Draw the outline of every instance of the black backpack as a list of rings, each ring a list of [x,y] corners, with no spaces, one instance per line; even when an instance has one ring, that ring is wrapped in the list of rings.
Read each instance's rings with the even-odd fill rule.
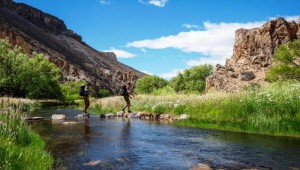
[[[120,88],[120,93],[119,94],[123,96],[128,95],[127,87],[124,85]]]
[[[85,89],[85,85],[81,85],[80,87],[79,94],[80,96],[84,96]]]

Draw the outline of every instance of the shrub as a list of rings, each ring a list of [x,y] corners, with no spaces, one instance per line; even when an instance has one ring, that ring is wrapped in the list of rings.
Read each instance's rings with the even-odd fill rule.
[[[60,71],[54,64],[49,62],[42,54],[32,53],[34,54],[30,57],[27,55],[22,53],[20,47],[11,47],[8,42],[4,40],[0,40],[0,95],[7,95],[15,97],[24,97],[40,99],[42,98],[53,99],[62,99],[62,94],[58,82],[60,78]]]
[[[158,89],[162,88],[166,86],[168,82],[164,79],[157,76],[144,76],[136,82],[136,85],[135,92],[141,94],[149,94],[155,90]]]
[[[291,79],[296,80],[300,80],[300,40],[296,40],[292,42],[287,43],[289,44],[281,45],[277,50],[276,48],[275,53],[273,57],[274,66],[268,71],[267,76],[267,80],[271,81],[282,80],[289,80]]]
[[[212,65],[206,64],[202,65],[201,65],[193,67],[189,69],[184,70],[184,72],[183,73],[179,73],[177,76],[170,80],[170,86],[177,92],[183,91],[185,93],[193,93],[198,92],[196,93],[201,93],[205,91],[206,77],[212,74]]]

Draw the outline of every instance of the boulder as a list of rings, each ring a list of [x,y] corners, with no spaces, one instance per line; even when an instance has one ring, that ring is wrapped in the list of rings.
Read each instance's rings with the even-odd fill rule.
[[[112,113],[107,113],[109,114],[105,114],[106,118],[114,118],[116,116]]]
[[[119,111],[118,113],[117,111],[117,116],[120,117],[121,117],[126,113],[123,111]]]
[[[241,80],[244,81],[249,81],[253,80],[256,76],[254,75],[253,71],[244,71],[246,72],[242,72],[241,75]]]
[[[106,115],[104,114],[100,114],[100,118],[103,119],[107,118],[106,117]]]
[[[176,119],[179,120],[183,120],[188,118],[189,116],[186,114],[183,114],[179,115],[180,116]]]
[[[63,114],[53,114],[51,118],[53,119],[51,120],[61,120],[66,119],[66,116]]]

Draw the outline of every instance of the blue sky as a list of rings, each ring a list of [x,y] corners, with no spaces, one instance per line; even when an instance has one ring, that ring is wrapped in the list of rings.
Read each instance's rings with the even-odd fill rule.
[[[207,63],[215,65],[216,63],[224,64],[226,59],[231,57],[233,48],[234,38],[234,30],[241,28],[253,28],[262,26],[264,23],[279,16],[284,17],[288,20],[297,20],[300,13],[299,9],[300,5],[300,0],[13,0],[16,2],[22,2],[58,17],[64,21],[68,28],[81,35],[84,41],[97,50],[102,51],[112,51],[116,53],[119,61],[145,73],[157,75],[166,79],[172,78],[178,72],[196,65]]]

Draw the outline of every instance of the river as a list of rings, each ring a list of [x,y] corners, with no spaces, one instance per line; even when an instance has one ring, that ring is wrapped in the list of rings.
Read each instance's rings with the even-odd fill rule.
[[[300,169],[300,138],[276,137],[228,132],[222,131],[179,127],[164,123],[131,119],[124,119],[120,118],[110,119],[100,119],[98,115],[92,115],[89,121],[73,119],[80,111],[69,108],[58,109],[52,108],[44,108],[33,113],[34,116],[43,116],[46,120],[39,122],[31,122],[32,128],[42,136],[46,143],[46,147],[53,156],[55,160],[53,169],[164,169],[190,169],[198,164],[205,164],[215,169],[248,169],[252,168],[263,169]],[[65,124],[60,121],[53,121],[50,119],[52,114],[64,114],[70,119],[66,120],[79,122],[76,124]]]

